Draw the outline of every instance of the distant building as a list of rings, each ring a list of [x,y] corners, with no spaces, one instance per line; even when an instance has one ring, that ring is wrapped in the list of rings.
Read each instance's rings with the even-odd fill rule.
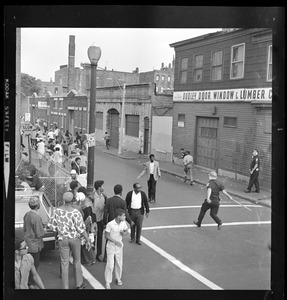
[[[164,66],[164,63],[162,63],[161,68],[162,69],[145,72],[140,72],[140,77],[139,79],[140,83],[146,83],[151,82],[156,84],[156,93],[170,93],[170,95],[173,91],[174,79],[174,59],[172,63],[173,64],[169,63],[168,67]]]

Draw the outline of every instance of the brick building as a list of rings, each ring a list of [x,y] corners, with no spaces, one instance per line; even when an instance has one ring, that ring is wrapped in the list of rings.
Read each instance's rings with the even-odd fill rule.
[[[168,105],[172,108],[172,95],[167,95],[163,94],[159,95],[155,93],[155,84],[150,83],[142,84],[127,85],[125,96],[125,118],[123,126],[124,136],[123,134],[122,149],[136,152],[149,154],[152,148],[151,142],[152,130],[152,115],[157,114]],[[88,96],[79,94],[73,90],[66,96],[54,96],[49,92],[43,97],[39,97],[35,94],[29,98],[30,102],[31,120],[34,124],[37,118],[47,120],[49,126],[52,127],[58,126],[64,132],[68,129],[74,136],[76,131],[85,133],[89,132],[88,128],[89,120],[89,109]],[[123,95],[122,90],[118,85],[111,87],[96,88],[96,124],[95,129],[96,141],[103,142],[103,138],[105,131],[109,132],[111,139],[111,146],[118,148],[119,144],[121,120],[121,115]]]
[[[181,147],[191,151],[196,164],[209,169],[215,169],[221,174],[244,180],[248,179],[252,152],[254,148],[258,149],[261,161],[260,182],[267,187],[271,187],[271,158],[272,142],[271,127],[272,105],[272,29],[255,29],[243,29],[225,30],[174,43],[169,45],[175,49],[175,68],[174,79],[173,110],[169,114],[173,116],[172,137],[172,142],[174,153],[179,153]]]

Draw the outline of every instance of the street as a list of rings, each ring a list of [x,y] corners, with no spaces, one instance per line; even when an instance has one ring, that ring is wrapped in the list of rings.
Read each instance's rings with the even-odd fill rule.
[[[242,200],[241,203],[248,207],[251,211],[231,201],[223,195],[218,215],[222,219],[223,225],[221,230],[217,231],[217,226],[207,212],[201,228],[197,228],[193,223],[197,218],[202,202],[206,197],[206,188],[197,184],[191,186],[174,176],[163,173],[161,178],[157,184],[156,203],[151,203],[149,217],[143,220],[142,245],[129,244],[129,234],[123,238],[124,246],[123,271],[122,280],[124,285],[120,287],[113,282],[111,285],[112,289],[160,289],[195,290],[270,290],[271,254],[267,246],[271,239],[271,209]],[[96,167],[94,181],[100,179],[105,180],[105,192],[108,197],[113,196],[113,186],[118,183],[123,185],[123,199],[132,188],[133,183],[140,182],[143,191],[147,194],[147,185],[146,178],[136,179],[143,168],[142,163],[146,160],[125,160],[97,150],[96,155]],[[40,266],[38,271],[47,289],[61,289],[61,281],[59,275],[59,268],[60,262],[58,250],[42,252]],[[91,266],[83,266],[83,272],[88,289],[104,289],[105,282],[104,275],[105,263],[98,262]],[[75,288],[72,267],[70,267],[70,289]]]

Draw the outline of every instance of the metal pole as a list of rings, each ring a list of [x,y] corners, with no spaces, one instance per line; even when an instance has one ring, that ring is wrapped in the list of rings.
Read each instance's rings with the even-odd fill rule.
[[[93,63],[91,63],[91,82],[90,97],[89,128],[89,134],[94,133],[95,133],[95,116],[96,94],[96,74],[97,64]],[[93,191],[94,171],[94,164],[95,146],[88,148],[88,156],[87,177],[87,193],[88,195],[92,195]]]
[[[123,131],[125,119],[125,99],[126,89],[126,85],[124,81],[123,86],[123,93],[122,102],[121,119],[120,134],[120,138],[118,154],[122,154],[122,148],[124,132]]]

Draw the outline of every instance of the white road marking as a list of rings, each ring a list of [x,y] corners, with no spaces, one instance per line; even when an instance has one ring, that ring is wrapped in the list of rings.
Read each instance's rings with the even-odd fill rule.
[[[250,221],[248,222],[237,222],[223,223],[222,227],[227,226],[247,225],[266,225],[271,224],[271,221]],[[149,230],[162,229],[181,228],[185,228],[198,227],[194,224],[190,224],[186,225],[173,225],[159,226],[147,227],[143,227],[142,230]],[[210,224],[201,224],[201,227],[213,227],[218,225],[216,223],[212,223]]]
[[[82,264],[82,268],[83,276],[90,284],[94,289],[105,289],[105,287],[97,280],[96,279]]]
[[[205,285],[214,290],[222,290],[224,289],[209,280],[195,271],[191,269],[187,266],[182,263],[174,257],[169,254],[165,251],[154,244],[142,236],[141,237],[141,241],[148,245],[148,246],[161,255],[167,259],[172,263],[182,270],[190,275]]]
[[[83,276],[90,284],[94,289],[105,289],[105,287],[97,280],[96,279],[82,264],[81,266],[83,274]],[[74,257],[70,256],[69,260],[72,265],[73,263],[73,258]]]
[[[165,207],[150,207],[150,210],[163,210],[174,209],[178,209],[195,208],[201,208],[201,205],[195,205],[193,206],[181,206]],[[220,205],[220,208],[230,208],[228,207],[237,208],[242,208],[242,206],[240,205]],[[255,205],[249,204],[251,205],[246,205],[244,206],[251,207],[257,207],[259,208],[263,206],[259,205]]]

